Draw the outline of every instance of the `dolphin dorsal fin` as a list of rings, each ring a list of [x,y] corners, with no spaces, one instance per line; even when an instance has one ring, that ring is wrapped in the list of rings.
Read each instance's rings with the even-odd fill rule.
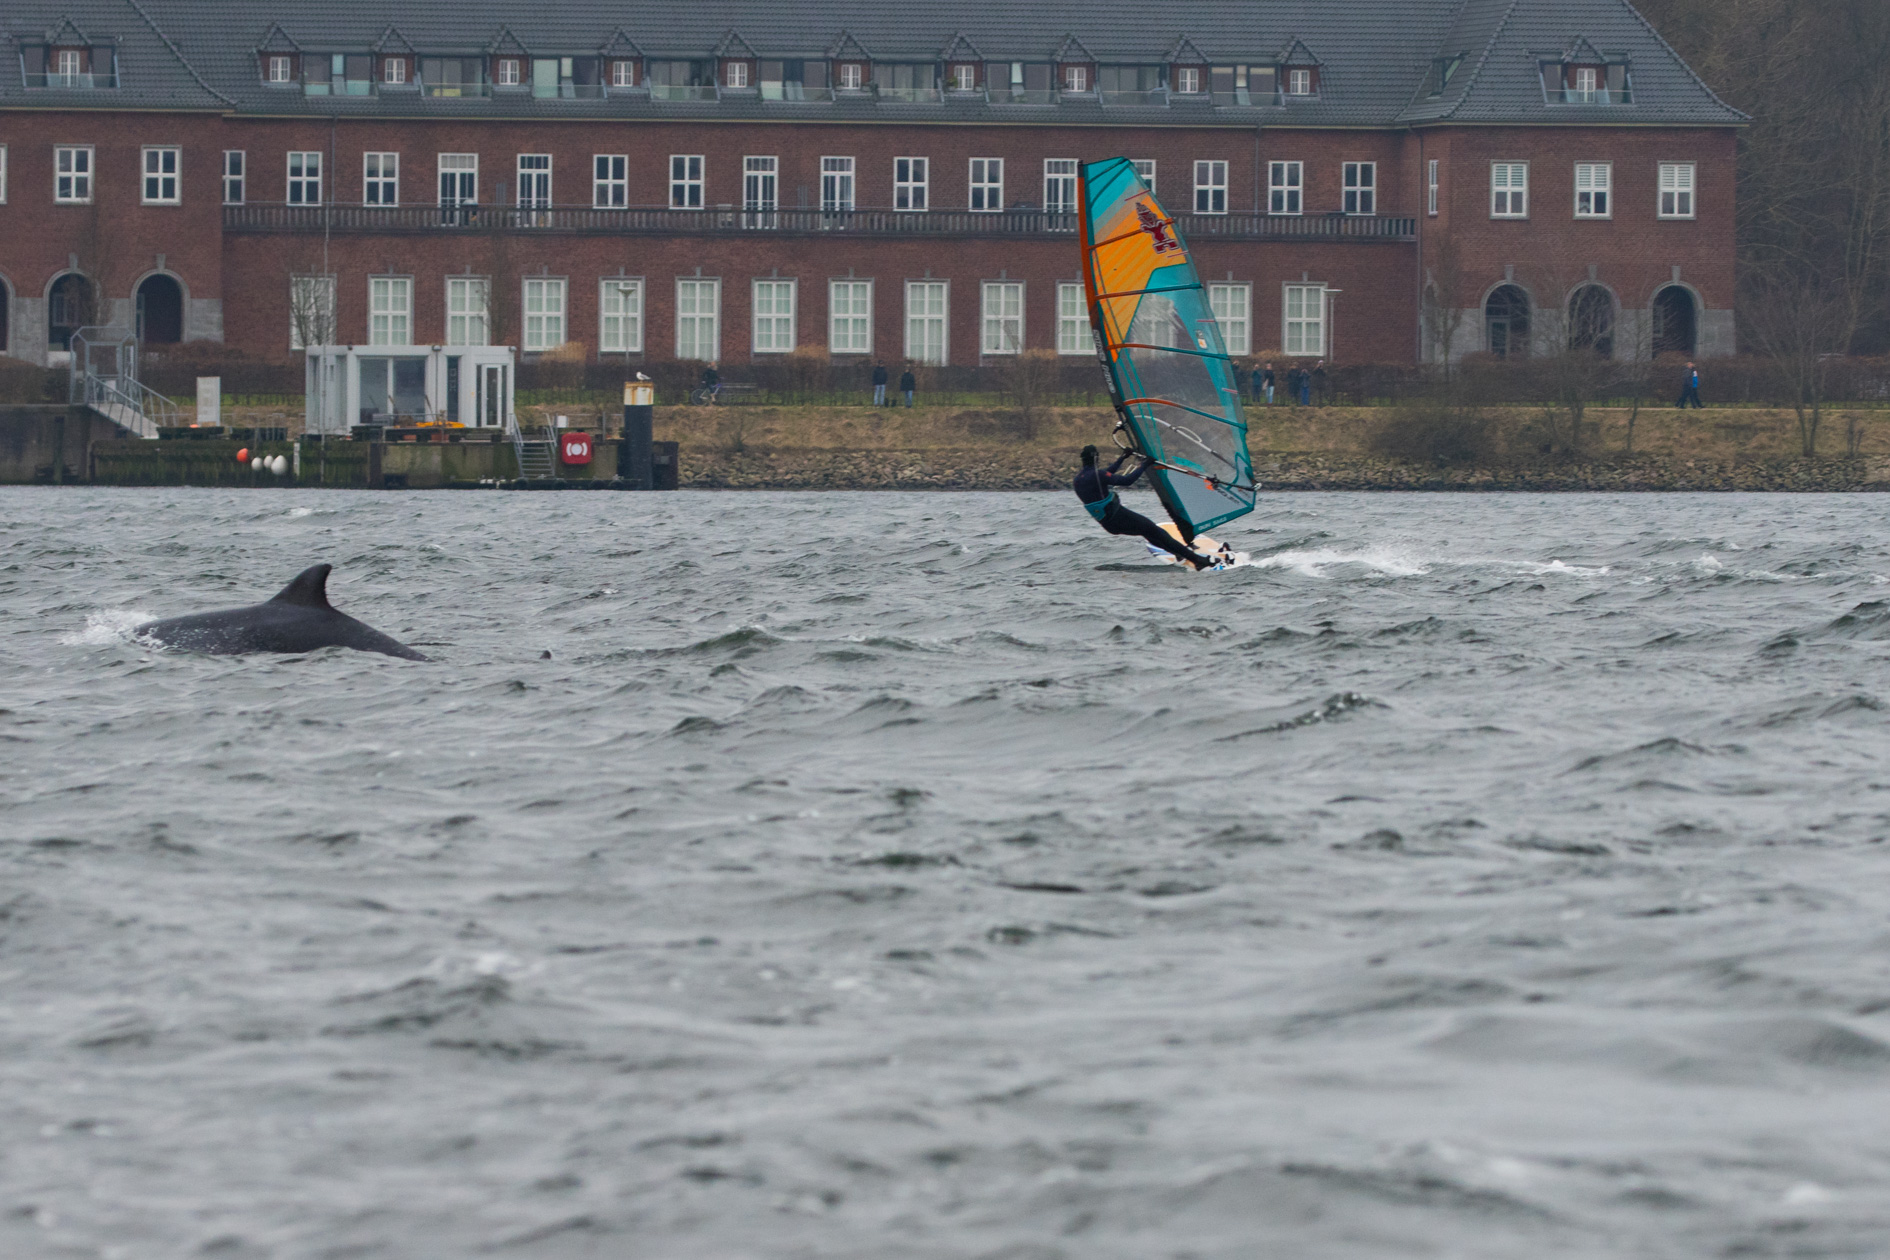
[[[330,607],[325,590],[326,581],[332,569],[331,565],[323,563],[312,566],[300,574],[286,586],[270,601],[315,608],[326,609]]]

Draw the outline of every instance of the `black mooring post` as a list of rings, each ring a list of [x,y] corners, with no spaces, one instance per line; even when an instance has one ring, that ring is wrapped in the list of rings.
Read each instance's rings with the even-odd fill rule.
[[[653,384],[648,382],[626,382],[624,389],[623,430],[618,459],[618,475],[632,490],[652,490]]]

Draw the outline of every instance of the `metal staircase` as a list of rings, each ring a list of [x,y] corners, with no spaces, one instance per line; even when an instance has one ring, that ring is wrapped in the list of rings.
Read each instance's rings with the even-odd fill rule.
[[[510,426],[510,436],[514,447],[520,479],[528,481],[553,479],[556,475],[555,454],[557,439],[555,430],[549,427],[542,430],[542,436],[526,436],[514,418]]]
[[[141,438],[156,439],[160,428],[179,424],[178,409],[165,397],[138,381],[139,347],[135,333],[123,328],[85,327],[72,334],[69,370],[69,401],[94,411]]]

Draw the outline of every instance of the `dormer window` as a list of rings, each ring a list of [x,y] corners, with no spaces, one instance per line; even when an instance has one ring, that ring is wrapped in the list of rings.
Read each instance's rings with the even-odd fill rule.
[[[1186,95],[1197,95],[1203,91],[1202,72],[1200,67],[1176,67],[1174,80],[1176,93]]]
[[[631,60],[616,60],[611,63],[610,86],[614,88],[630,88],[636,86],[636,62]]]
[[[1315,71],[1311,68],[1289,68],[1286,72],[1286,95],[1291,96],[1311,96],[1315,93],[1316,81]]]
[[[408,80],[408,68],[406,59],[399,57],[389,57],[382,60],[382,83],[386,85],[404,85]]]
[[[1597,91],[1599,73],[1596,67],[1585,66],[1572,68],[1570,76],[1570,88],[1577,93],[1591,97]]]
[[[842,62],[838,68],[838,85],[841,90],[854,91],[861,90],[864,84],[864,64],[857,62]]]
[[[1441,96],[1464,61],[1464,54],[1459,53],[1434,59],[1432,85],[1429,96],[1433,98]]]
[[[56,73],[62,86],[76,86],[83,71],[84,54],[80,51],[72,49],[63,49],[56,52]]]
[[[1081,64],[1063,66],[1063,90],[1070,93],[1087,93],[1090,89],[1089,66]]]
[[[498,58],[495,64],[494,81],[498,86],[516,87],[521,85],[521,60],[517,58]]]
[[[965,92],[975,91],[977,87],[977,68],[975,63],[956,63],[951,68],[951,86],[954,91]]]
[[[724,83],[727,88],[748,88],[750,80],[750,68],[748,62],[744,60],[734,60],[725,63],[725,72]]]
[[[82,89],[117,87],[115,55],[109,46],[50,46],[46,44],[22,45],[21,58],[26,87],[30,89],[47,88]]]
[[[1627,62],[1590,62],[1544,61],[1541,66],[1545,99],[1552,104],[1591,105],[1614,105],[1632,103]]]
[[[270,55],[267,59],[266,79],[270,84],[287,84],[294,81],[292,58],[285,55]]]

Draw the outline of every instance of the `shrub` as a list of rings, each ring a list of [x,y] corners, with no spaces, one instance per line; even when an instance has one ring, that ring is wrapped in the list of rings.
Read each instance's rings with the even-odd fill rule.
[[[1408,462],[1442,467],[1491,463],[1499,453],[1493,426],[1486,411],[1460,395],[1440,394],[1412,396],[1394,407],[1370,435],[1370,446],[1374,452]]]

